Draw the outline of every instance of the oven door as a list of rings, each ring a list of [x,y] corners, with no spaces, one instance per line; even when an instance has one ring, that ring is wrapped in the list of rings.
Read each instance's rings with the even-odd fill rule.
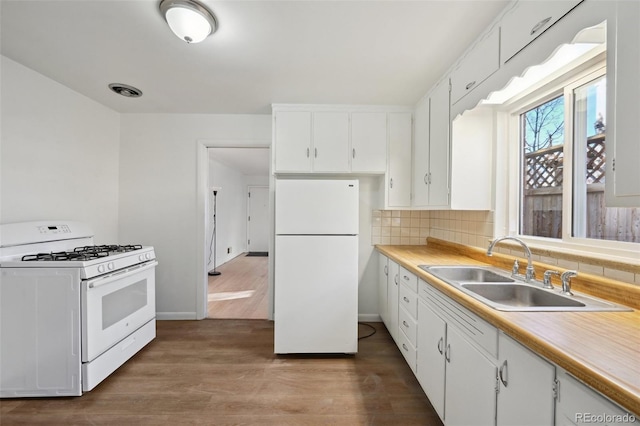
[[[154,261],[118,271],[111,274],[88,280],[82,281],[82,362],[90,362],[108,349],[155,317],[155,267],[158,263]]]

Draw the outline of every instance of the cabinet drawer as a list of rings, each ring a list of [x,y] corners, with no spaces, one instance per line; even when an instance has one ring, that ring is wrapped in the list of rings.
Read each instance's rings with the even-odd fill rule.
[[[399,328],[405,335],[415,348],[417,339],[417,322],[415,318],[407,312],[407,310],[403,308],[400,308],[399,313]]]
[[[451,76],[451,103],[454,104],[463,97],[475,89],[486,79],[499,69],[500,65],[500,33],[498,29],[495,29],[476,45],[462,61],[458,67],[453,72]]]
[[[420,278],[419,283],[419,297],[449,324],[454,325],[473,341],[493,357],[497,357],[498,353],[498,332],[497,328],[493,326],[436,289]]]
[[[418,279],[416,275],[410,272],[406,269],[404,267],[400,267],[400,282],[408,286],[413,292],[417,293],[418,289]]]
[[[403,283],[400,287],[399,292],[399,306],[404,307],[413,318],[417,318],[417,293],[413,291],[409,288]]]
[[[400,332],[398,335],[398,340],[397,342],[399,349],[413,372],[416,373],[416,357],[417,355],[415,346],[412,344],[404,333]]]
[[[521,1],[509,12],[504,17],[501,22],[501,58],[502,64],[506,62],[529,44],[582,1],[583,0],[575,0],[551,1],[547,0],[545,1]]]

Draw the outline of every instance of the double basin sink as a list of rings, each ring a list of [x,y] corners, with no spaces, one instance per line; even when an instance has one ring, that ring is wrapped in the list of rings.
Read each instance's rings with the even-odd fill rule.
[[[493,267],[471,266],[437,266],[419,265],[420,268],[476,299],[497,310],[506,311],[633,311],[630,308],[607,301],[577,293],[571,296],[561,294],[557,288],[552,290],[543,288],[541,283],[534,281],[527,283],[522,280],[511,277],[508,273]]]

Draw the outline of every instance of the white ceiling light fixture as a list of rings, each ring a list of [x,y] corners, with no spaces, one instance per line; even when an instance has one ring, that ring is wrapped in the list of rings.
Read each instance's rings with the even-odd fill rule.
[[[202,41],[217,30],[217,22],[215,17],[212,12],[201,3],[195,0],[162,0],[159,5],[160,10],[170,28],[176,36],[188,43],[197,43]]]

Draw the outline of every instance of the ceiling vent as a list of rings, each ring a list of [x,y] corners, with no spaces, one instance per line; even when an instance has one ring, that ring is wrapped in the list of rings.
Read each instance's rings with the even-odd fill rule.
[[[108,87],[114,92],[123,96],[132,98],[136,98],[142,96],[142,92],[141,90],[129,85],[118,83],[111,83]]]

